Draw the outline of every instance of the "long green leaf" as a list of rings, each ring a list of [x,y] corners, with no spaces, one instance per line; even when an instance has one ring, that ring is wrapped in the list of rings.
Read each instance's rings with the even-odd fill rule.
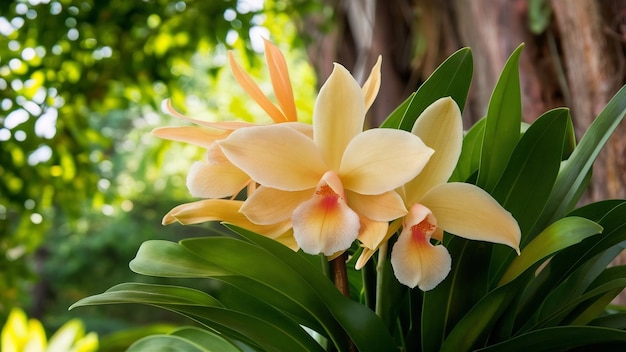
[[[130,346],[127,350],[127,352],[150,352],[154,351],[165,352],[179,352],[183,351],[188,352],[210,352],[211,350],[204,348],[200,345],[188,340],[183,337],[168,335],[152,335],[139,340]]]
[[[582,241],[578,244],[565,249],[556,254],[547,265],[534,279],[526,290],[518,314],[519,321],[527,322],[531,320],[530,316],[538,312],[537,307],[541,306],[549,294],[553,292],[555,288],[571,276],[577,270],[594,258],[603,258],[598,256],[626,239],[626,201],[622,200],[609,200],[591,204],[576,210],[569,215],[583,217],[598,223],[604,230],[601,236],[591,237]],[[588,270],[584,276],[591,274]]]
[[[522,351],[545,352],[570,351],[577,348],[586,347],[588,351],[617,351],[622,349],[626,343],[626,331],[619,330],[600,327],[582,326],[565,326],[561,327],[554,327],[532,331],[526,334],[518,336],[504,342],[478,350],[481,352],[499,352]]]
[[[473,174],[477,172],[480,164],[480,158],[486,120],[483,118],[476,123],[468,130],[463,139],[462,151],[454,171],[450,178],[449,182],[466,182]]]
[[[568,217],[559,220],[547,228],[525,247],[519,257],[515,258],[504,274],[499,284],[501,286],[513,280],[529,268],[539,264],[541,260],[558,251],[577,243],[590,236],[601,233],[602,227],[593,221],[579,217]]]
[[[241,236],[263,248],[293,270],[308,283],[310,288],[318,294],[329,308],[331,313],[345,330],[360,351],[369,351],[386,350],[393,347],[394,343],[382,322],[372,311],[365,306],[343,296],[325,276],[321,275],[320,271],[310,264],[311,262],[303,258],[304,254],[296,254],[291,250],[271,239],[232,225],[226,226]]]
[[[189,278],[199,277],[201,278],[233,275],[232,273],[194,254],[190,251],[176,243],[168,241],[158,240],[150,240],[141,244],[136,256],[129,264],[130,268],[136,273],[149,276]]]
[[[473,72],[473,58],[470,48],[462,48],[453,54],[441,64],[419,88],[414,94],[403,114],[398,111],[394,111],[381,125],[380,127],[402,129],[407,131],[411,130],[415,121],[422,112],[431,104],[435,101],[440,98],[449,96],[453,98],[462,111],[467,98]]]
[[[201,291],[185,287],[149,284],[137,283],[123,283],[113,287],[101,294],[87,297],[73,304],[69,309],[82,306],[116,303],[131,303],[152,304],[156,305],[161,304],[191,305],[213,307],[222,307],[223,305],[213,297]]]
[[[369,309],[342,296],[330,282],[315,269],[307,270],[307,274],[314,282],[297,273],[303,268],[312,268],[310,264],[294,252],[272,240],[247,232],[247,238],[254,238],[255,244],[230,238],[210,238],[185,240],[180,243],[201,257],[207,258],[222,267],[270,287],[284,297],[295,301],[318,317],[318,321],[323,325],[335,324],[338,320],[343,327],[359,324],[362,329],[346,331],[361,351],[390,348],[393,344],[390,337],[379,334],[376,339],[368,332],[383,327],[381,323]],[[346,348],[345,342],[336,329],[331,326],[327,331],[329,336],[340,349]],[[279,246],[270,250],[259,247],[257,243],[262,243],[266,246]],[[237,252],[236,256],[228,255]]]
[[[521,99],[519,73],[519,60],[523,45],[520,45],[511,55],[505,64],[489,102],[481,154],[481,159],[477,185],[488,191],[494,188],[501,176],[519,139],[521,131]]]
[[[536,120],[526,131],[515,148],[508,163],[492,193],[493,197],[506,209],[511,212],[518,223],[522,235],[520,248],[524,248],[528,241],[528,232],[541,212],[557,177],[570,120],[568,109],[555,109],[545,113]],[[502,247],[495,247],[491,258],[492,266],[490,273],[490,282],[497,282],[505,269],[516,254],[508,248]]]
[[[492,246],[480,242],[467,240],[456,236],[450,236],[449,241],[443,241],[452,258],[452,269],[448,277],[433,290],[425,292],[422,308],[421,330],[422,352],[438,351],[447,335],[457,323],[487,292],[488,286],[488,276],[489,260]]]
[[[239,348],[230,341],[222,336],[211,331],[194,327],[182,327],[170,333],[171,336],[177,336],[192,342],[208,351],[233,352],[241,352],[241,349]]]
[[[626,85],[618,91],[590,126],[569,158],[563,165],[551,194],[539,220],[531,232],[536,233],[547,224],[565,215],[578,200],[582,193],[581,189],[586,185],[586,179],[597,156],[606,143],[610,136],[626,114]]]

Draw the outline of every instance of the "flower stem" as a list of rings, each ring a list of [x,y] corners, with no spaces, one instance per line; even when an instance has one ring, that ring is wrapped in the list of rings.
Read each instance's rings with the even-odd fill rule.
[[[332,276],[333,281],[338,290],[346,297],[350,297],[349,288],[349,283],[347,273],[346,261],[348,256],[346,251],[339,256],[331,260],[331,264]]]
[[[339,256],[331,260],[331,264],[332,278],[335,285],[340,292],[345,296],[349,298],[350,296],[346,262],[348,258],[347,250]],[[353,352],[357,351],[356,347],[350,338],[346,333],[346,337],[348,344],[348,351]]]

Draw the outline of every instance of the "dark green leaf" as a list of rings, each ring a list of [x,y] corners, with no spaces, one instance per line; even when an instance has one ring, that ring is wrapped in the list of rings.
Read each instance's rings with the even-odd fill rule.
[[[503,285],[513,280],[528,269],[539,264],[541,260],[558,251],[577,243],[590,236],[598,234],[602,231],[602,227],[596,223],[587,219],[579,217],[568,217],[559,220],[547,228],[534,239],[522,250],[521,255],[515,258],[502,277],[500,281],[499,285]]]
[[[503,69],[491,97],[487,111],[486,120],[477,185],[490,192],[496,185],[509,160],[521,133],[521,99],[518,63],[523,45],[520,45],[510,56]]]
[[[407,131],[411,130],[415,121],[422,112],[431,104],[435,101],[440,98],[449,96],[453,98],[462,111],[466,101],[473,73],[473,58],[470,48],[462,48],[453,54],[441,64],[419,88],[415,93],[403,114],[395,110],[381,125],[381,127],[390,128],[402,129]]]
[[[551,194],[539,220],[535,225],[531,233],[538,232],[547,224],[565,215],[578,200],[582,193],[581,189],[586,185],[586,180],[596,158],[610,136],[623,118],[626,111],[626,86],[620,89],[590,126],[578,145],[569,158],[562,166]]]
[[[485,125],[486,120],[483,118],[471,127],[464,136],[461,154],[459,160],[453,173],[450,178],[450,182],[465,182],[478,170],[480,162],[481,151]]]
[[[562,327],[554,327],[533,331],[513,338],[504,342],[478,350],[482,352],[497,352],[524,351],[543,352],[574,351],[578,348],[586,347],[585,351],[615,351],[622,350],[626,343],[626,331],[605,328],[601,327],[579,326],[564,326]]]

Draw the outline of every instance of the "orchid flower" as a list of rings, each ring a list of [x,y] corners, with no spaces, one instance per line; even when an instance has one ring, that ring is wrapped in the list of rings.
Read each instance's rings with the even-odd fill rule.
[[[391,129],[375,129],[362,131],[366,111],[379,89],[370,89],[367,82],[363,90],[342,65],[335,64],[333,71],[320,90],[313,112],[313,139],[282,124],[239,129],[217,143],[230,161],[253,178],[260,186],[244,203],[240,211],[253,223],[267,225],[291,219],[295,241],[305,253],[332,255],[347,249],[362,231],[381,231],[381,224],[405,215],[407,211],[401,198],[394,190],[415,177],[426,164],[433,151],[424,144],[419,137],[404,131]]]
[[[413,127],[412,133],[418,136],[435,151],[429,162],[419,175],[398,190],[410,212],[402,221],[402,230],[392,250],[391,261],[395,275],[401,283],[412,288],[416,286],[423,290],[430,290],[444,280],[451,268],[451,256],[442,244],[432,245],[431,238],[441,241],[444,231],[472,240],[479,240],[508,245],[519,253],[520,229],[513,216],[485,191],[474,185],[456,182],[446,183],[458,161],[461,151],[463,135],[461,113],[454,100],[448,97],[439,99],[428,107],[420,116]],[[367,249],[359,260],[361,267],[374,251]]]

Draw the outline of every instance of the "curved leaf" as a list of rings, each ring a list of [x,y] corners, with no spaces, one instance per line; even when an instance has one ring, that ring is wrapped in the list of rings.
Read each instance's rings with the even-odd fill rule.
[[[226,225],[254,245],[245,245],[245,242],[228,239],[211,244],[210,242],[200,243],[193,240],[183,241],[183,245],[187,244],[188,248],[203,256],[214,260],[218,259],[219,251],[233,251],[238,254],[236,261],[233,257],[219,258],[220,264],[224,264],[227,269],[237,271],[242,275],[284,292],[285,296],[298,301],[304,307],[310,311],[314,311],[321,325],[339,323],[350,337],[360,351],[372,351],[387,350],[395,346],[389,334],[379,318],[368,308],[343,296],[325,276],[307,260],[283,245],[265,237],[231,225]],[[337,331],[331,326],[326,327],[331,339],[341,346],[345,341],[338,341]],[[332,321],[325,317],[329,312],[332,317]],[[292,287],[282,286],[288,281]]]
[[[478,170],[480,162],[481,151],[485,125],[486,120],[483,117],[468,130],[463,139],[462,151],[454,171],[450,178],[450,182],[465,182]]]
[[[170,335],[180,337],[204,347],[203,348],[209,351],[232,352],[241,352],[241,349],[222,336],[211,331],[194,327],[183,327],[171,332]]]
[[[199,345],[182,337],[167,335],[152,335],[141,339],[132,344],[127,350],[127,352],[150,352],[154,351],[165,352],[209,352],[212,350],[206,349]]]
[[[455,52],[442,63],[419,88],[412,96],[408,105],[404,103],[400,107],[407,105],[406,110],[395,110],[381,125],[381,127],[388,128],[393,128],[411,131],[415,121],[426,108],[435,101],[440,98],[449,96],[453,98],[462,111],[466,101],[473,73],[473,56],[470,48],[462,48]]]
[[[477,185],[489,192],[494,188],[507,164],[521,134],[521,99],[519,73],[519,59],[523,45],[520,45],[511,55],[504,66],[493,92],[488,106],[481,156],[480,167],[478,175]]]
[[[87,297],[73,304],[69,309],[82,306],[116,303],[133,303],[152,304],[156,305],[160,304],[189,305],[213,307],[222,307],[223,305],[214,298],[201,291],[185,287],[136,283],[123,283],[113,287],[101,294]]]
[[[499,287],[511,281],[528,269],[538,263],[543,259],[556,252],[579,242],[587,237],[601,233],[603,227],[592,221],[584,218],[576,217],[568,217],[559,220],[547,228],[534,239],[522,250],[521,255],[515,258],[507,269],[499,283]]]
[[[536,223],[532,232],[537,232],[547,224],[563,216],[575,205],[582,193],[581,189],[586,185],[586,180],[596,158],[610,136],[623,118],[626,113],[626,86],[623,86],[615,95],[592,123],[571,155],[563,164],[540,220]]]
[[[478,350],[482,352],[496,352],[523,351],[544,352],[569,351],[581,347],[585,347],[590,351],[613,351],[620,350],[626,343],[626,331],[619,330],[600,327],[582,326],[560,326],[537,330],[518,336],[504,342]]]
[[[164,277],[192,278],[195,277],[214,277],[228,275],[232,275],[232,273],[198,256],[176,243],[162,240],[150,240],[142,243],[135,257],[129,264],[130,268],[136,273],[149,276]]]

